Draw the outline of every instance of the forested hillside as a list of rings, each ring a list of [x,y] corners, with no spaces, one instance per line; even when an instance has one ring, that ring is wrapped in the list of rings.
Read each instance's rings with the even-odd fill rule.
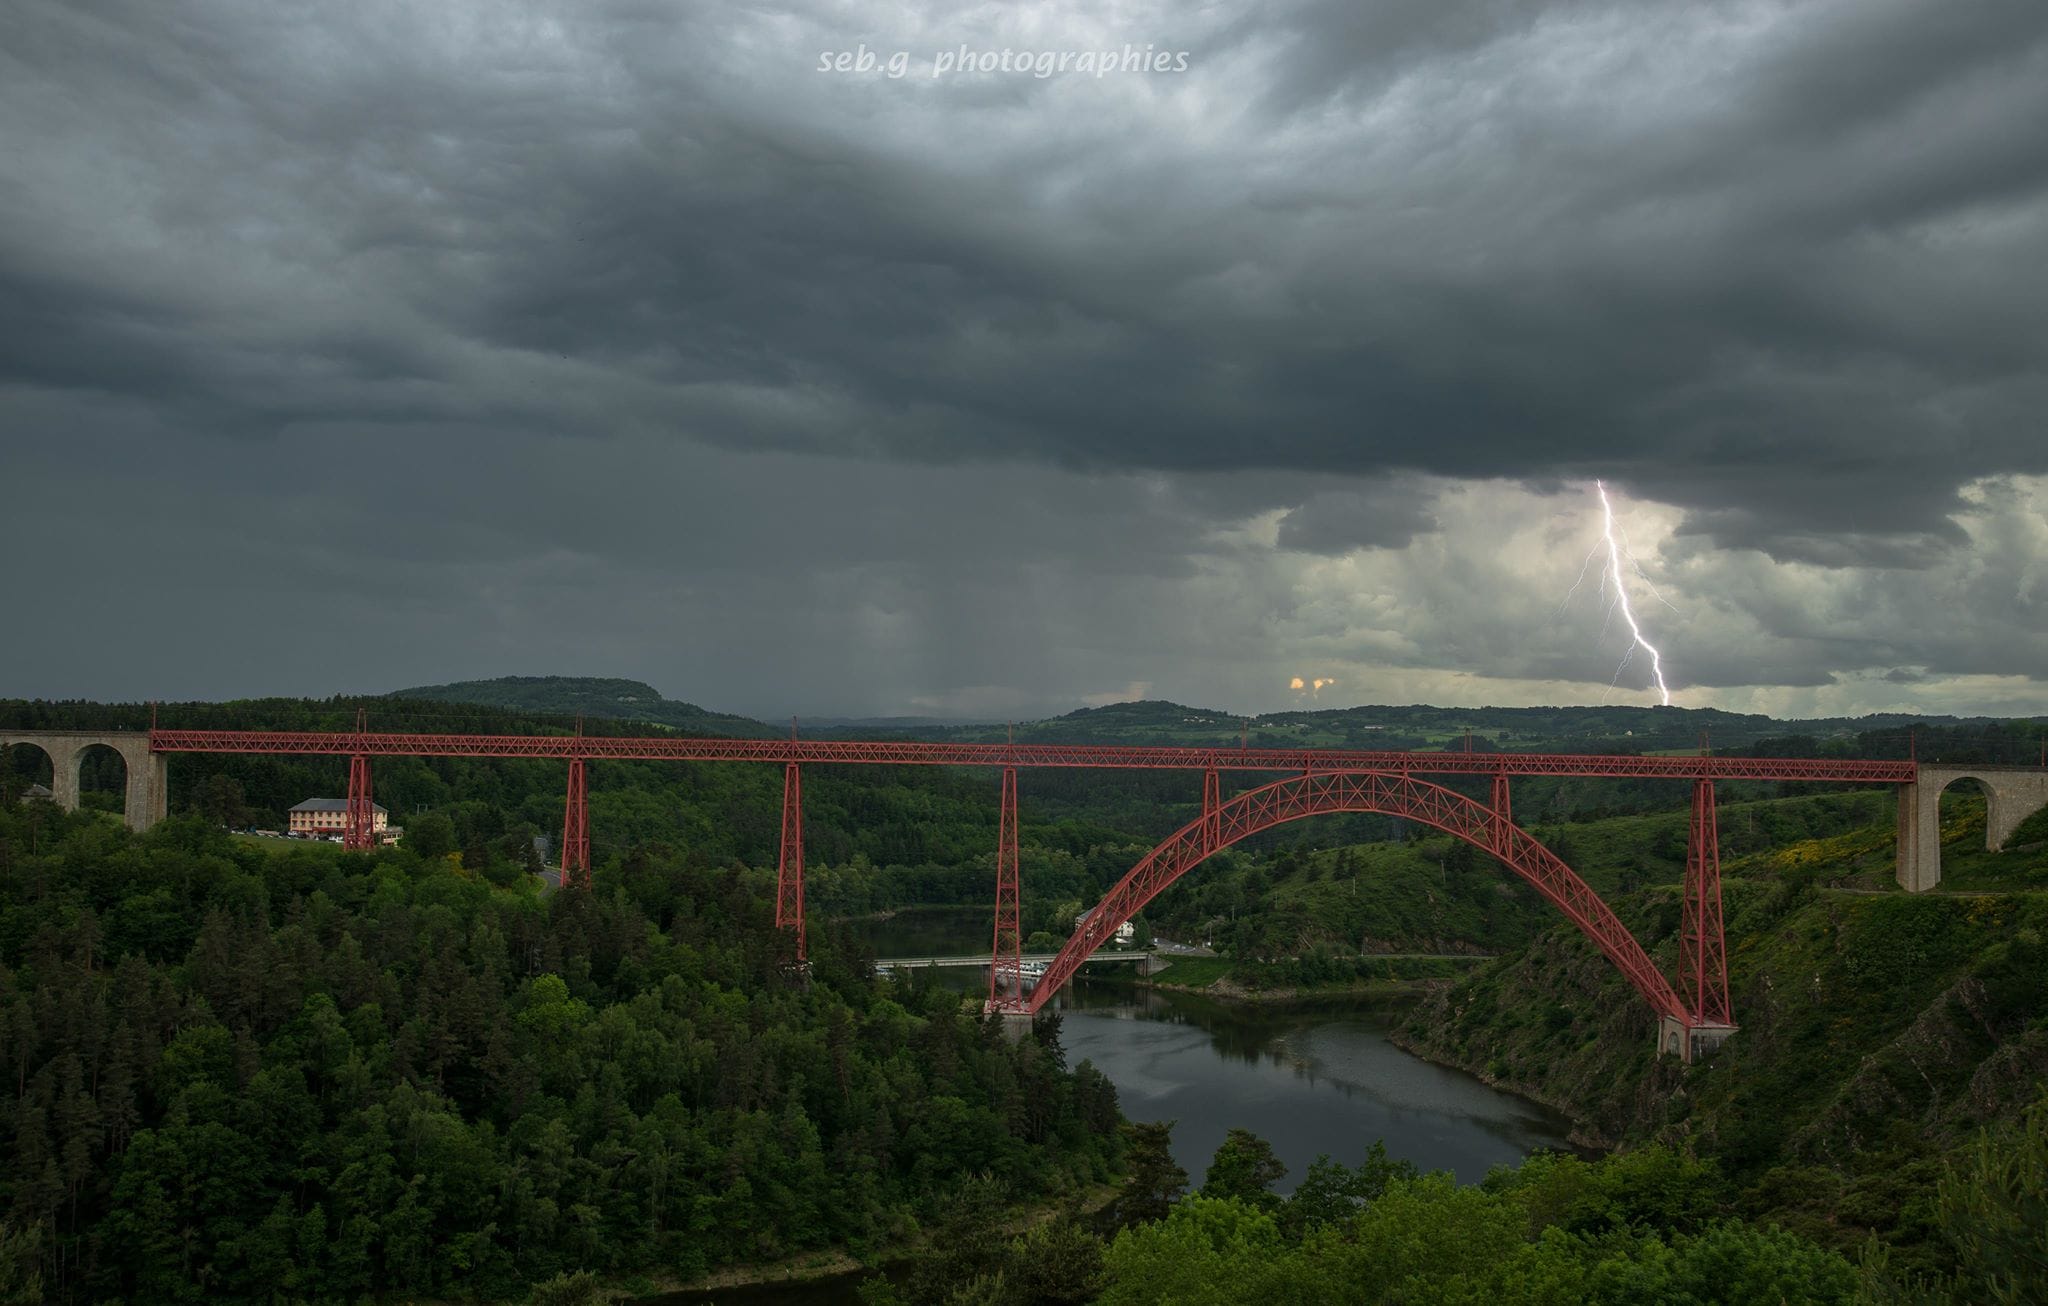
[[[1032,1038],[1013,1045],[962,1012],[957,994],[872,983],[826,929],[814,930],[809,983],[789,973],[788,935],[772,929],[772,893],[759,874],[649,849],[601,869],[595,892],[542,896],[529,878],[501,888],[457,858],[308,848],[277,854],[185,818],[135,838],[104,817],[0,807],[0,1073],[13,1090],[0,1099],[0,1192],[13,1256],[34,1258],[50,1301],[350,1300],[368,1292],[518,1298],[525,1284],[574,1268],[682,1276],[811,1247],[871,1248],[933,1217],[968,1175],[995,1175],[1020,1199],[1106,1178],[1117,1154],[1114,1089]]]
[[[1892,852],[1889,830],[1880,823],[1729,860],[1725,896],[1731,990],[1740,1033],[1717,1054],[1690,1068],[1654,1054],[1650,1011],[1575,929],[1558,924],[1415,1009],[1404,1034],[1412,1046],[1572,1112],[1603,1142],[1660,1140],[1714,1160],[1734,1185],[1737,1209],[1853,1253],[1873,1232],[1890,1245],[1892,1265],[1907,1272],[1954,1269],[1954,1247],[1936,1233],[1936,1185],[1946,1157],[1986,1127],[2011,1128],[2048,1081],[2048,812],[2033,818],[2002,855],[1983,852],[1983,800],[1958,799],[1944,809],[1944,892],[1910,897],[1887,887]],[[1666,968],[1673,972],[1680,910],[1675,888],[1658,887],[1620,896],[1618,911]]]

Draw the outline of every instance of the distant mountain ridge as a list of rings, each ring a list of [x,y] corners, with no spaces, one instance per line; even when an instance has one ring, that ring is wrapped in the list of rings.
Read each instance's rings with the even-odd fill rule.
[[[683,733],[746,738],[775,737],[783,732],[750,717],[712,711],[691,703],[669,699],[647,684],[629,679],[563,676],[508,676],[402,689],[385,696],[391,698],[472,704],[555,714],[636,721],[669,726]]]
[[[1416,704],[1294,709],[1249,716],[1155,699],[1087,708],[1046,720],[1018,723],[1014,728],[1018,742],[1232,744],[1370,749],[1461,748],[1468,732],[1476,749],[1526,751],[1555,748],[1573,751],[1690,751],[1704,738],[1715,748],[1748,748],[1765,740],[1804,735],[1823,741],[1918,724],[1956,726],[1995,719],[1893,714],[1794,721],[1717,709],[1612,705],[1517,708],[1461,708]],[[1005,737],[1006,727],[960,727],[939,732],[949,738],[995,739]]]
[[[1526,751],[1550,747],[1574,750],[1679,751],[1697,747],[1703,734],[1715,748],[1743,748],[1794,735],[1826,740],[1915,725],[1954,726],[1993,722],[1998,718],[1881,714],[1857,718],[1784,719],[1705,708],[1617,705],[1516,708],[1456,708],[1417,704],[1295,709],[1250,716],[1161,700],[1142,700],[1092,707],[1012,726],[912,717],[820,717],[802,723],[806,736],[888,736],[912,730],[933,739],[990,740],[1005,738],[1013,728],[1018,742],[1232,745],[1407,749],[1462,747],[1469,731],[1475,748]],[[747,738],[781,737],[786,727],[669,698],[646,683],[627,679],[565,676],[508,676],[399,690],[389,697],[462,703],[659,724],[684,732]]]

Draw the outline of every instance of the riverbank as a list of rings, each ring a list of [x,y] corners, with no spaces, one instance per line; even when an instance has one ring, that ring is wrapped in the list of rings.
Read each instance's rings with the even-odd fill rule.
[[[1162,989],[1238,1004],[1279,1006],[1309,1004],[1324,1001],[1394,998],[1418,999],[1437,988],[1448,986],[1452,981],[1448,979],[1370,979],[1327,985],[1263,988],[1249,988],[1227,976],[1201,984],[1174,983],[1170,980],[1150,979],[1134,981],[1137,986]]]
[[[929,1233],[920,1229],[915,1235],[883,1244],[867,1257],[856,1257],[842,1248],[818,1249],[768,1263],[727,1266],[687,1283],[639,1275],[630,1285],[610,1284],[611,1292],[631,1291],[623,1300],[634,1306],[708,1306],[710,1293],[743,1292],[750,1301],[782,1300],[765,1295],[770,1288],[818,1292],[841,1285],[850,1292],[866,1277],[905,1269],[930,1248]],[[1004,1234],[1015,1236],[1076,1206],[1085,1217],[1096,1217],[1116,1198],[1117,1185],[1104,1184],[1020,1205],[1001,1225]]]
[[[1621,1140],[1607,1136],[1588,1120],[1580,1107],[1563,1095],[1548,1093],[1523,1082],[1513,1082],[1492,1073],[1487,1067],[1450,1056],[1410,1036],[1404,1029],[1397,1027],[1388,1032],[1389,1042],[1418,1059],[1470,1075],[1490,1087],[1537,1104],[1570,1123],[1567,1140],[1573,1147],[1589,1152],[1604,1153],[1616,1151],[1622,1146]],[[1449,989],[1449,982],[1439,982],[1439,989]]]
[[[1230,958],[1214,956],[1173,957],[1137,983],[1164,990],[1183,992],[1233,1003],[1282,1005],[1325,1000],[1400,998],[1415,998],[1440,989],[1460,977],[1450,972],[1460,961],[1476,964],[1489,958],[1431,954],[1391,954],[1370,959],[1385,962],[1386,974],[1364,975],[1310,984],[1262,983],[1243,977],[1244,964]],[[1401,969],[1411,969],[1430,973],[1400,974]]]

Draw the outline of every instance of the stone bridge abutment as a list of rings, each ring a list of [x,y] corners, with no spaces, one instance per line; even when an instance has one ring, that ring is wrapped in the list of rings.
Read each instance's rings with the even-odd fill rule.
[[[62,809],[75,812],[80,804],[80,771],[87,751],[96,746],[107,747],[122,757],[125,769],[125,820],[129,828],[138,832],[147,830],[167,814],[167,764],[165,754],[151,752],[147,732],[65,731],[0,731],[0,746],[33,746],[44,752],[53,764],[52,799]]]
[[[2028,817],[2048,804],[2048,771],[2040,768],[1925,764],[1918,767],[1918,781],[1899,786],[1897,814],[1897,882],[1910,893],[1933,889],[1941,880],[1940,796],[1950,785],[1965,779],[1976,781],[1987,794],[1986,849],[1997,852]]]

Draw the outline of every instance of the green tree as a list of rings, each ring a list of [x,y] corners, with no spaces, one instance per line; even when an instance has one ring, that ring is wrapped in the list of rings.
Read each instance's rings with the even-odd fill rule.
[[[2048,1300],[2048,1097],[2028,1109],[2017,1129],[1981,1131],[1974,1144],[1949,1166],[1939,1185],[1938,1216],[1941,1229],[1955,1247],[1960,1267],[1954,1286],[1956,1300],[1979,1300],[2004,1304]]]
[[[1186,1171],[1174,1161],[1171,1150],[1171,1134],[1175,1121],[1131,1123],[1125,1126],[1127,1178],[1115,1204],[1115,1219],[1125,1225],[1163,1219],[1185,1192],[1188,1178]]]
[[[1383,1140],[1374,1140],[1364,1161],[1356,1168],[1345,1167],[1324,1154],[1311,1163],[1301,1183],[1282,1208],[1280,1218],[1282,1230],[1295,1241],[1318,1227],[1340,1224],[1354,1216],[1362,1206],[1380,1197],[1391,1183],[1418,1178],[1418,1170],[1411,1161],[1390,1159]]]
[[[1236,1199],[1261,1209],[1277,1210],[1281,1201],[1270,1189],[1286,1175],[1286,1167],[1274,1154],[1270,1144],[1250,1131],[1232,1127],[1216,1152],[1204,1178],[1202,1194],[1213,1198]]]
[[[42,1227],[39,1222],[18,1229],[0,1226],[0,1306],[38,1306],[43,1300],[41,1268],[42,1254]]]
[[[1675,1239],[1666,1300],[1783,1303],[1787,1306],[1813,1306],[1851,1301],[1856,1289],[1856,1271],[1843,1257],[1778,1228],[1760,1229],[1730,1220],[1716,1223],[1697,1235]]]
[[[559,1274],[534,1286],[528,1298],[530,1306],[595,1306],[606,1299],[606,1295],[601,1293],[597,1275],[587,1271]]]
[[[1353,1171],[1320,1153],[1309,1165],[1302,1180],[1281,1211],[1280,1225],[1291,1241],[1298,1242],[1303,1235],[1319,1227],[1340,1223],[1356,1213],[1359,1204],[1351,1195]]]
[[[415,815],[406,822],[404,841],[407,847],[423,858],[432,859],[444,857],[458,848],[454,824],[445,814],[438,812],[426,812]]]
[[[1180,1306],[1227,1306],[1268,1297],[1261,1289],[1282,1262],[1284,1244],[1272,1216],[1241,1202],[1196,1194],[1175,1205],[1165,1219],[1125,1228],[1115,1238],[1104,1258],[1112,1283],[1098,1300],[1104,1306]],[[1310,1301],[1328,1298],[1296,1296],[1292,1300]]]
[[[1384,1140],[1376,1139],[1368,1148],[1366,1157],[1354,1171],[1350,1195],[1362,1202],[1377,1200],[1393,1183],[1417,1179],[1421,1173],[1412,1161],[1390,1158]]]
[[[907,1300],[895,1285],[878,1275],[863,1280],[856,1289],[856,1297],[862,1306],[908,1306]]]
[[[1015,1299],[1028,1303],[1062,1304],[1092,1302],[1107,1282],[1104,1266],[1105,1243],[1083,1225],[1077,1214],[1068,1211],[1053,1220],[1036,1225],[1011,1244],[1005,1275]]]
[[[1716,1166],[1664,1147],[1652,1146],[1623,1151],[1592,1170],[1592,1186],[1562,1214],[1564,1228],[1594,1234],[1613,1227],[1627,1226],[1679,1233],[1695,1233],[1719,1215],[1723,1186]]]
[[[1001,1276],[1007,1248],[1000,1229],[1005,1191],[1001,1183],[986,1176],[971,1176],[956,1186],[944,1206],[945,1215],[932,1231],[930,1254],[919,1260],[908,1285],[908,1298],[919,1306],[931,1306],[952,1301],[960,1286],[990,1275]]]
[[[225,828],[238,828],[248,823],[245,793],[239,781],[230,775],[217,774],[207,778],[199,791],[196,805],[201,814],[214,825]]]

